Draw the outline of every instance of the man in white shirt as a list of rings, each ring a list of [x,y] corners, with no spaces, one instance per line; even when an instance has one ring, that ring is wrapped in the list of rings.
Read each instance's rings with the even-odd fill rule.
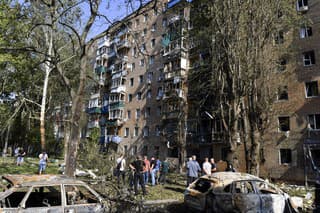
[[[123,154],[116,160],[117,164],[116,168],[117,172],[117,177],[118,185],[120,185],[120,176],[122,179],[123,185],[125,185],[125,172],[126,162]]]
[[[205,161],[202,165],[202,167],[204,175],[211,175],[211,167],[212,167],[210,162],[209,161],[208,156],[207,158],[206,156]]]

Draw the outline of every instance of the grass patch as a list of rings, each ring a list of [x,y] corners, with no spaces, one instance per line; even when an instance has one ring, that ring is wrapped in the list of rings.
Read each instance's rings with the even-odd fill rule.
[[[38,174],[39,159],[35,158],[24,157],[24,162],[21,166],[17,166],[16,163],[16,158],[12,157],[1,157],[0,160],[0,175],[9,174]],[[49,162],[46,169],[45,173],[48,174],[58,174],[58,166],[59,162]]]

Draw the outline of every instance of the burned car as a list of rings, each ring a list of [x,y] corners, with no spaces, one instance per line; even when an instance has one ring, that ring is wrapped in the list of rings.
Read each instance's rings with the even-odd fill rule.
[[[185,204],[189,210],[208,212],[271,212],[275,213],[290,212],[296,212],[296,211],[288,195],[275,186],[258,177],[246,173],[230,172],[218,172],[213,174],[210,176],[203,176],[199,178],[188,187],[185,192],[184,199]]]
[[[46,212],[88,212],[104,212],[103,198],[96,192],[83,182],[78,180],[62,176],[50,175],[8,175],[6,176],[2,176],[2,180],[1,185],[6,187],[5,191],[0,193],[0,212],[35,212],[39,213]]]

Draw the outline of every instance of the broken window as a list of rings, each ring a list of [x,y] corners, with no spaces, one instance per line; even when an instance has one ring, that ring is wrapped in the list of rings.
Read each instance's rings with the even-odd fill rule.
[[[319,95],[318,90],[318,83],[317,81],[314,81],[310,82],[306,82],[305,85],[306,93],[306,97],[314,97]]]
[[[255,193],[254,188],[251,182],[247,181],[239,181],[234,183],[234,187],[235,193],[240,193],[244,194]]]
[[[262,194],[278,194],[278,190],[273,186],[265,182],[256,182],[256,187],[258,191]]]
[[[287,86],[283,86],[279,88],[278,91],[278,100],[288,100],[288,88]]]
[[[304,52],[303,55],[303,62],[304,66],[310,66],[315,64],[315,54],[313,50],[312,51]]]
[[[149,136],[149,127],[147,126],[146,125],[143,129],[143,136],[145,137]]]
[[[278,117],[279,126],[279,130],[281,131],[285,131],[285,132],[290,130],[290,120],[289,116],[284,116],[286,117]]]
[[[204,193],[208,191],[211,187],[212,186],[212,182],[209,180],[203,179],[199,179],[195,182],[194,189],[202,193]]]
[[[308,115],[308,127],[313,130],[320,130],[320,114],[312,114]]]
[[[99,201],[99,199],[88,189],[84,186],[80,185],[65,185],[65,190],[67,201],[67,205],[84,204],[94,203],[98,203]]]
[[[29,188],[25,187],[21,187],[23,188],[19,188],[14,192],[7,197],[2,200],[0,200],[0,208],[17,208],[28,191]]]
[[[292,153],[291,149],[280,149],[280,164],[290,164],[292,161]]]
[[[276,67],[278,72],[281,72],[286,70],[287,61],[286,58],[282,58],[284,57],[281,58],[278,60],[276,65],[278,65]]]
[[[42,186],[38,187],[33,187],[32,191],[26,201],[26,208],[31,207],[41,207],[56,206],[60,206],[61,204],[61,190],[60,186]]]
[[[307,26],[303,26],[305,27],[301,27],[299,31],[300,31],[300,38],[304,38],[311,37],[312,35],[312,28]]]
[[[274,40],[275,44],[280,44],[284,43],[284,32],[282,31],[280,31],[276,33],[274,37]]]

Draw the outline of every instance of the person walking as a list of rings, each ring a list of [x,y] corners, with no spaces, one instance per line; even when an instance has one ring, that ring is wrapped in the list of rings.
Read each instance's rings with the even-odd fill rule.
[[[212,158],[210,159],[211,167],[211,173],[213,173],[217,171],[216,163],[215,162],[214,158]]]
[[[161,161],[159,159],[155,160],[154,156],[151,160],[151,169],[150,167],[151,173],[151,184],[152,186],[156,185],[157,181],[157,176],[161,165]]]
[[[17,156],[17,165],[20,166],[24,161],[24,157],[26,154],[23,148],[19,148]]]
[[[126,163],[123,153],[116,161],[117,165],[116,169],[117,169],[116,175],[117,177],[117,182],[119,186],[120,184],[120,179],[122,179],[122,182],[124,186],[125,184],[125,171]]]
[[[145,166],[141,156],[139,154],[136,158],[136,160],[134,161],[129,165],[130,167],[134,172],[134,187],[135,195],[138,195],[138,184],[140,183],[142,189],[143,195],[147,195],[144,180],[143,171],[143,167]]]
[[[167,159],[166,159],[162,162],[161,166],[160,173],[159,183],[164,184],[165,184],[166,180],[166,177],[168,173],[169,169],[169,163]]]
[[[209,161],[208,157],[206,157],[204,163],[203,162],[202,167],[204,175],[211,175],[211,169],[212,167],[210,162]]]
[[[48,160],[48,156],[46,152],[44,150],[39,156],[39,174],[40,176],[43,172],[44,173],[45,170],[47,165]]]
[[[201,172],[201,169],[199,164],[196,160],[196,156],[194,154],[192,157],[192,160],[188,162],[187,166],[188,166],[187,170],[188,172],[187,176],[188,178],[187,182],[188,186],[194,181],[198,178],[198,172]]]
[[[143,171],[144,171],[143,176],[144,174],[144,181],[145,185],[148,184],[149,179],[150,167],[150,162],[147,157],[148,156],[144,156],[144,163],[145,165]]]

